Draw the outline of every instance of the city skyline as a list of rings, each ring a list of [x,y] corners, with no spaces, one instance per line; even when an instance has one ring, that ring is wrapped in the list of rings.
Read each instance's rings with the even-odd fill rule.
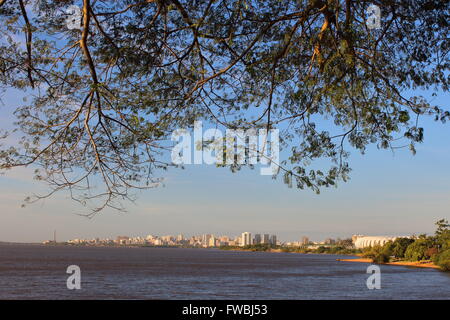
[[[82,239],[78,238],[61,241],[57,241],[56,236],[51,240],[43,241],[44,244],[58,243],[79,244],[142,244],[140,245],[146,244],[158,246],[165,245],[186,245],[206,247],[231,246],[243,246],[257,244],[267,244],[276,245],[284,242],[282,242],[277,240],[277,236],[272,234],[265,234],[262,238],[260,233],[253,236],[248,232],[244,232],[240,235],[234,236],[224,235],[206,234],[186,236],[184,234],[170,235],[159,235],[149,234],[145,236],[133,236],[123,235],[111,238],[102,238]]]
[[[313,240],[307,235],[301,234],[295,239],[288,240],[280,238],[275,234],[271,233],[254,233],[247,231],[233,234],[195,233],[190,234],[182,233],[165,234],[151,233],[136,235],[127,235],[123,234],[104,237],[93,236],[91,237],[77,237],[69,239],[62,239],[57,237],[57,230],[53,230],[52,234],[53,238],[38,242],[29,242],[32,243],[42,243],[46,244],[51,243],[80,243],[115,242],[120,242],[120,239],[132,240],[136,245],[140,240],[159,239],[163,241],[177,241],[194,240],[211,247],[216,246],[220,246],[215,244],[209,245],[211,239],[231,241],[236,242],[227,245],[239,245],[241,246],[259,244],[293,244],[297,245],[318,244],[333,244],[342,240],[351,240],[354,242],[358,237],[371,238],[376,238],[380,237],[387,238],[413,237],[421,235],[421,233],[413,234],[398,234],[394,235],[378,234],[357,234],[347,235],[343,237],[336,237],[330,234],[319,240],[315,239]],[[166,245],[169,243],[159,243],[155,245]],[[7,244],[9,241],[0,241]],[[11,241],[11,243],[21,243],[15,242]]]
[[[181,233],[172,235],[157,235],[153,234],[143,235],[119,235],[115,237],[107,238],[93,237],[95,238],[83,238],[67,239],[61,240],[56,238],[56,230],[54,230],[54,239],[43,241],[44,244],[66,243],[67,244],[117,244],[121,245],[136,244],[146,244],[158,246],[185,245],[208,247],[229,246],[244,246],[261,244],[280,245],[286,244],[289,245],[296,245],[321,244],[330,245],[343,240],[353,240],[359,237],[366,237],[362,235],[354,235],[345,239],[337,238],[327,238],[318,242],[310,241],[308,237],[304,236],[299,237],[299,241],[284,241],[280,239],[274,234],[262,234],[258,233],[244,232],[239,235],[226,235],[204,234],[195,234],[187,236]]]

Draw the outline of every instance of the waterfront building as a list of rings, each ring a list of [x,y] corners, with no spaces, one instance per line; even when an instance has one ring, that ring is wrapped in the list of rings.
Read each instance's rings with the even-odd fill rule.
[[[305,236],[304,235],[301,239],[301,244],[304,245],[308,245],[309,243],[309,238]]]
[[[202,241],[201,239],[202,246],[207,247],[209,246],[210,241],[211,237],[214,237],[210,234],[205,234],[203,235],[202,236]]]
[[[170,235],[165,235],[167,236],[163,236],[162,235],[161,240],[168,243],[174,240],[174,237]]]
[[[127,244],[129,241],[129,237],[127,236],[118,236],[116,239],[116,243],[121,244]]]
[[[241,241],[241,246],[251,245],[252,244],[252,240],[251,233],[249,232],[244,232],[243,234],[242,232]]]
[[[270,239],[270,244],[276,246],[277,244],[277,237],[276,235],[272,235]]]
[[[390,241],[396,241],[394,240],[400,237],[396,236],[398,237],[380,236],[363,236],[357,235],[359,236],[354,236],[353,235],[352,240],[354,239],[353,245],[354,243],[355,248],[359,249],[363,248],[370,247],[377,245],[383,245]]]
[[[261,238],[261,234],[255,234],[253,244],[260,244],[262,239]]]
[[[208,243],[208,247],[215,247],[216,245],[216,239],[213,234],[212,236],[211,234],[211,238],[210,236]]]
[[[364,237],[364,235],[359,234],[357,235],[352,235],[352,239],[351,237],[352,241],[353,245],[357,239],[357,238],[362,237]]]

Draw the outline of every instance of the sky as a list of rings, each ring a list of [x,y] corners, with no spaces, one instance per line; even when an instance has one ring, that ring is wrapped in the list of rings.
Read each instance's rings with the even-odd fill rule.
[[[434,232],[434,222],[441,218],[449,219],[450,197],[450,124],[444,124],[423,118],[420,123],[425,127],[425,142],[417,146],[417,153],[414,157],[406,148],[394,152],[370,147],[364,156],[353,149],[349,160],[352,170],[349,182],[340,182],[337,188],[326,188],[318,195],[309,190],[289,189],[282,180],[260,175],[258,170],[245,169],[234,174],[228,169],[205,165],[190,165],[183,169],[171,169],[164,175],[165,181],[164,186],[140,192],[136,203],[126,203],[127,212],[123,213],[112,210],[105,210],[90,219],[79,215],[83,211],[71,201],[66,193],[61,193],[51,198],[21,208],[24,198],[35,193],[42,194],[47,190],[46,185],[32,179],[32,168],[17,168],[0,177],[0,241],[23,242],[39,242],[53,238],[53,231],[57,230],[57,241],[79,238],[114,238],[119,235],[135,236],[181,234],[188,236],[207,233],[235,236],[243,232],[276,234],[281,241],[297,241],[303,236],[308,236],[311,240],[318,241],[326,238],[349,237],[353,234],[378,235],[408,235]],[[0,105],[0,129],[10,128],[13,120],[11,113],[23,100],[18,92],[6,92]],[[450,93],[440,93],[432,102],[445,106],[450,99]]]

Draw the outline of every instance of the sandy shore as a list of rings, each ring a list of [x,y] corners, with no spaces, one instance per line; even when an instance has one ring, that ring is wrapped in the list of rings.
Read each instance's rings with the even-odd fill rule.
[[[416,262],[404,261],[398,261],[396,262],[395,262],[381,263],[385,265],[408,266],[411,267],[428,268],[439,269],[441,268],[433,263],[434,262],[428,261],[420,261]],[[348,262],[370,263],[371,264],[373,263],[371,259],[369,258],[354,257],[354,255],[351,255],[355,258],[341,259],[336,259],[337,261]],[[252,250],[235,248],[230,250],[231,251],[242,251],[253,252]],[[280,249],[272,249],[263,252],[284,252]],[[304,254],[306,253],[302,253],[292,252],[295,253],[300,254]]]
[[[440,269],[439,266],[435,265],[433,262],[429,261],[409,262],[411,261],[397,261],[399,262],[394,262],[382,263],[388,265],[407,266],[425,268],[429,268]],[[337,261],[352,262],[368,263],[372,263],[372,260],[368,258],[353,258],[349,259],[336,259]]]

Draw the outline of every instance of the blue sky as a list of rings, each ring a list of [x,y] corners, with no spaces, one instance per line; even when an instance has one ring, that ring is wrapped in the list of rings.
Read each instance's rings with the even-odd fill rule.
[[[45,193],[45,185],[32,180],[31,169],[21,168],[9,172],[4,176],[0,176],[0,241],[36,242],[51,238],[56,228],[59,241],[75,238],[114,237],[121,235],[157,235],[182,233],[186,235],[207,233],[237,235],[244,231],[277,234],[280,239],[286,241],[298,240],[302,236],[308,236],[313,240],[319,240],[329,237],[348,237],[355,233],[371,235],[406,235],[433,232],[435,221],[441,218],[449,218],[450,198],[450,126],[422,118],[421,123],[425,128],[425,142],[417,147],[417,155],[413,156],[407,149],[397,150],[395,154],[386,150],[378,150],[372,145],[363,156],[354,150],[349,162],[352,168],[351,179],[348,183],[341,182],[337,188],[323,189],[320,195],[308,190],[289,189],[280,179],[274,180],[269,176],[261,176],[258,170],[245,169],[233,174],[228,169],[204,165],[192,165],[183,170],[174,168],[165,175],[165,186],[139,193],[135,204],[127,204],[128,213],[120,213],[107,209],[91,219],[79,216],[80,210],[64,193],[21,209],[22,199],[34,193]],[[9,128],[12,121],[11,113],[23,98],[16,92],[7,92],[2,98],[1,112],[5,116],[0,119],[0,128]],[[432,101],[445,107],[450,97],[449,93],[441,93]]]

